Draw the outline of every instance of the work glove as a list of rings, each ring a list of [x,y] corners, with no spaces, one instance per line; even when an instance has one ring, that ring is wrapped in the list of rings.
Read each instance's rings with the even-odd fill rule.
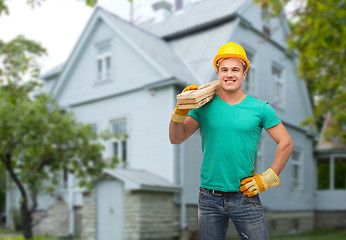
[[[240,191],[245,195],[249,197],[255,196],[256,195],[261,192],[263,192],[272,187],[275,187],[279,185],[280,180],[276,173],[270,168],[267,170],[260,175],[255,173],[254,172],[254,176],[243,179],[240,183],[241,184]]]
[[[171,116],[172,121],[180,123],[183,123],[188,114],[191,109],[178,109],[178,104],[177,104],[175,109]],[[182,92],[185,92],[190,90],[194,90],[198,89],[198,85],[197,84],[193,84],[186,87]]]

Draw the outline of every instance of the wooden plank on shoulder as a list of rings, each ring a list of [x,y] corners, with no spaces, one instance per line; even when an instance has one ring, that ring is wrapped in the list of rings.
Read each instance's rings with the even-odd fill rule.
[[[180,109],[191,109],[203,106],[205,104],[210,101],[219,93],[220,89],[219,81],[217,80],[216,80],[203,85],[196,90],[191,90],[177,95],[178,107]]]

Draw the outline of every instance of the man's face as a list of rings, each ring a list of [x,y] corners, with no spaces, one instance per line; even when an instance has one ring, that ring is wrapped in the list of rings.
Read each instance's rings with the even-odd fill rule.
[[[218,79],[220,82],[221,87],[224,91],[229,92],[241,91],[242,87],[242,83],[246,76],[247,72],[245,71],[241,61],[238,60],[234,58],[228,58],[230,59],[226,59],[222,60],[219,66],[219,70],[217,71],[217,75]]]

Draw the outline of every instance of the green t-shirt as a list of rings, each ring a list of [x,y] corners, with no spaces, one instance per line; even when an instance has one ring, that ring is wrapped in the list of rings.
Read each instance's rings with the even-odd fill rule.
[[[230,105],[217,96],[210,102],[199,108],[191,110],[189,114],[194,119],[199,122],[202,141],[203,161],[201,167],[201,187],[209,189],[228,192],[239,191],[240,181],[244,178],[253,175],[254,164],[257,154],[257,150],[261,135],[262,128],[267,129],[276,125],[281,122],[272,108],[267,102],[261,101],[251,96],[247,95],[243,101],[234,105]]]

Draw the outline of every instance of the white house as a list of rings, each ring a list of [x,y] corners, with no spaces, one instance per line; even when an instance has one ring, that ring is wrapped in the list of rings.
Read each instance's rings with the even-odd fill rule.
[[[197,228],[197,204],[199,181],[199,168],[202,160],[201,143],[199,133],[194,134],[188,141],[181,145],[171,145],[168,138],[168,127],[171,113],[176,105],[175,97],[186,85],[195,83],[201,85],[217,78],[212,62],[220,46],[231,41],[244,46],[251,63],[244,88],[246,93],[259,99],[269,101],[293,138],[295,148],[290,160],[281,175],[281,186],[261,194],[262,202],[265,208],[270,232],[276,233],[309,231],[320,225],[316,222],[321,204],[317,198],[316,177],[316,165],[313,154],[313,135],[299,125],[307,116],[313,113],[305,83],[296,76],[297,56],[288,49],[286,38],[289,33],[288,23],[283,15],[269,20],[267,11],[250,0],[204,0],[174,12],[171,5],[165,1],[156,1],[157,18],[137,25],[131,24],[102,8],[96,8],[69,57],[64,64],[44,74],[45,90],[54,96],[62,107],[74,113],[79,121],[92,124],[97,132],[108,127],[116,133],[128,132],[129,138],[125,140],[105,142],[105,157],[117,154],[127,163],[115,169],[106,170],[92,191],[75,188],[73,176],[63,176],[61,188],[54,196],[41,196],[37,216],[42,222],[34,228],[37,233],[47,233],[54,235],[80,234],[83,240],[132,239],[177,239],[183,232],[193,234]],[[264,131],[261,139],[256,166],[257,173],[270,167],[274,157],[276,145]],[[345,216],[346,203],[338,201],[338,208]],[[346,188],[339,193],[346,198]],[[323,215],[331,209],[323,208]],[[16,197],[8,193],[8,199]],[[176,1],[177,5],[182,6],[181,1]]]

